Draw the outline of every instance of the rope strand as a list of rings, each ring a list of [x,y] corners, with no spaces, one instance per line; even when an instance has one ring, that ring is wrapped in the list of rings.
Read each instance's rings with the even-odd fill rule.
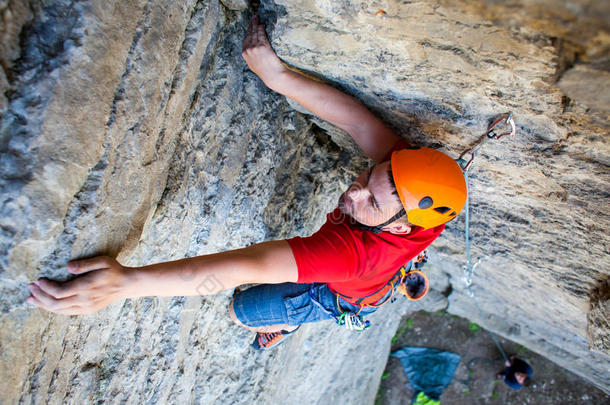
[[[485,318],[472,289],[472,275],[475,267],[480,263],[480,258],[473,266],[471,256],[469,236],[469,222],[470,218],[469,211],[469,181],[468,170],[464,170],[465,181],[466,183],[467,195],[464,209],[465,213],[465,241],[466,263],[464,267],[464,282],[466,285],[468,293],[472,298],[479,313],[481,321]],[[486,328],[495,344],[506,361],[510,361],[509,360],[496,337],[488,328]]]

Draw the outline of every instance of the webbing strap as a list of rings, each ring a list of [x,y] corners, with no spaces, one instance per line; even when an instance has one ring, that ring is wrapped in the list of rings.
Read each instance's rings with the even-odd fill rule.
[[[402,267],[380,288],[376,291],[363,297],[351,297],[340,293],[336,291],[332,290],[331,291],[353,305],[362,306],[377,306],[382,305],[377,302],[373,304],[361,304],[365,299],[372,297],[382,292],[386,287],[391,286],[392,290],[394,288],[397,280],[400,280],[403,275],[407,271],[411,270],[412,266],[412,260]],[[388,290],[379,300],[383,298],[390,290]],[[356,300],[355,302],[351,302],[350,300]],[[384,304],[387,300],[383,302]]]
[[[406,211],[403,207],[400,211],[391,218],[385,222],[379,225],[375,226],[369,226],[359,223],[359,225],[360,229],[372,232],[376,234],[380,233],[384,230],[382,228],[392,223],[402,217],[406,215]]]

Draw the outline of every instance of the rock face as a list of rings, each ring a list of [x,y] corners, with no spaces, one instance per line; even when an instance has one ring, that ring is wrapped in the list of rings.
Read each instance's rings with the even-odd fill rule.
[[[67,260],[101,254],[114,255],[130,266],[234,249],[269,239],[310,234],[318,228],[354,175],[368,164],[347,136],[265,88],[241,60],[241,40],[252,12],[243,1],[8,1],[0,4],[1,115],[0,206],[0,335],[2,363],[0,394],[4,402],[84,403],[96,401],[233,403],[314,401],[373,401],[392,336],[403,313],[422,308],[399,301],[373,315],[374,328],[356,336],[327,324],[307,325],[277,351],[256,355],[247,346],[250,334],[231,324],[225,312],[232,292],[198,298],[144,299],[117,303],[94,315],[76,318],[55,316],[25,307],[26,283],[41,276],[64,279]],[[260,6],[275,49],[287,63],[331,82],[359,98],[410,142],[441,148],[456,157],[483,135],[490,117],[511,110],[519,127],[516,138],[487,143],[470,173],[473,256],[482,258],[474,273],[472,290],[483,312],[479,313],[462,280],[464,258],[463,215],[434,244],[429,272],[434,289],[421,305],[430,310],[442,308],[469,318],[549,358],[609,391],[608,291],[610,238],[608,234],[609,146],[610,28],[604,18],[610,11],[603,1],[519,1],[508,6],[485,1],[435,2],[280,0]]]

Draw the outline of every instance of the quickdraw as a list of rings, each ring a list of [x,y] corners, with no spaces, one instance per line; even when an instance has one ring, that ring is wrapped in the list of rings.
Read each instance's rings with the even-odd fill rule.
[[[370,321],[362,319],[360,315],[349,312],[342,312],[340,316],[337,319],[337,325],[341,326],[345,325],[348,330],[353,330],[359,332],[363,331],[370,327]]]
[[[464,172],[467,172],[471,165],[480,147],[488,141],[491,140],[497,140],[510,135],[515,135],[516,131],[516,127],[513,119],[512,112],[508,112],[500,115],[489,125],[486,134],[480,139],[470,148],[464,151],[457,160]],[[470,153],[470,159],[467,160],[463,157]],[[504,131],[498,131],[505,127]]]

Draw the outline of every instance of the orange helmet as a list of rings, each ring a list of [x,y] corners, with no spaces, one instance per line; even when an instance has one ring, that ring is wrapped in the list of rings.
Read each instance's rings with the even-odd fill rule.
[[[440,225],[456,217],[465,204],[467,192],[463,173],[457,162],[447,155],[439,151],[428,148],[420,148],[418,149],[405,149],[394,152],[391,157],[391,165],[393,177],[399,197],[406,212],[410,223],[427,229]]]

